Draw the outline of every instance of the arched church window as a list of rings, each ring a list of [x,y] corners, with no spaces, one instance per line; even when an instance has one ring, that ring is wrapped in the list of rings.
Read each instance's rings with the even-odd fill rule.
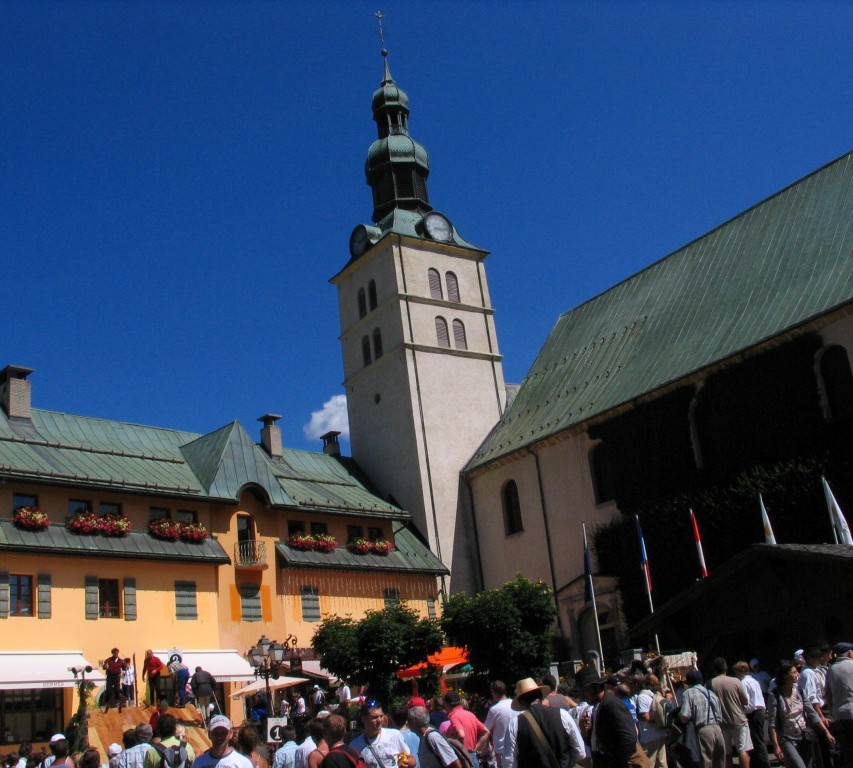
[[[430,268],[428,271],[428,277],[430,293],[430,297],[434,299],[442,299],[443,297],[440,273],[435,268]]]
[[[454,302],[460,302],[460,297],[457,276],[452,272],[447,272],[445,276],[447,290],[448,300]]]
[[[366,297],[364,288],[360,288],[358,291],[358,306],[359,318],[363,318],[367,313],[367,308]]]
[[[456,349],[467,350],[467,340],[464,325],[461,320],[455,319],[452,324],[453,327],[454,343]]]
[[[377,293],[376,284],[374,280],[370,280],[368,286],[368,290],[369,308],[371,311],[377,308]]]
[[[820,358],[820,370],[826,401],[828,418],[835,420],[853,416],[853,375],[846,349],[840,345],[833,345],[824,350]]]
[[[615,499],[612,465],[604,443],[599,443],[592,448],[589,453],[589,463],[596,504],[602,504]]]
[[[365,367],[370,364],[372,360],[371,357],[371,353],[370,340],[368,336],[364,336],[362,340],[362,347],[363,363]]]
[[[502,492],[502,502],[505,531],[507,536],[524,531],[522,520],[520,501],[517,485],[514,480],[509,480],[505,485]]]
[[[450,344],[447,321],[441,316],[435,318],[435,322],[437,342],[439,347],[450,348]]]
[[[373,331],[373,345],[374,355],[375,359],[379,359],[383,353],[382,343],[381,332],[379,328],[375,328]]]

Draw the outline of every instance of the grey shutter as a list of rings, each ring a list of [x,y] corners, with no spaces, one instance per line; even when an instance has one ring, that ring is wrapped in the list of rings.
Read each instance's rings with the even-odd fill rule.
[[[5,571],[0,572],[0,618],[8,618],[10,610],[10,597],[9,574],[6,570]]]
[[[400,598],[399,589],[395,587],[391,587],[383,589],[383,597],[386,608],[400,604]]]
[[[310,622],[319,621],[321,617],[320,612],[319,589],[317,586],[310,586],[306,585],[301,588],[302,615],[303,621]]]
[[[197,603],[197,596],[196,583],[192,581],[176,581],[174,586],[175,590],[176,612],[176,619],[181,620],[194,620],[198,618]]]
[[[85,618],[88,620],[97,620],[99,616],[99,585],[97,576],[87,575],[85,578]]]
[[[51,574],[41,573],[37,577],[37,614],[39,619],[47,619],[51,618]]]
[[[258,585],[250,584],[243,584],[239,586],[241,598],[241,617],[243,621],[252,622],[262,620],[260,589]]]
[[[128,577],[124,579],[123,587],[124,617],[125,621],[136,621],[137,617],[136,582],[136,578]]]
[[[433,596],[427,596],[428,619],[436,619],[436,598]]]

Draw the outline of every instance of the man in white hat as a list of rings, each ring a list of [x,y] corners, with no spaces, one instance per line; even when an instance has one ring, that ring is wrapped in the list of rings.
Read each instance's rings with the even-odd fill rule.
[[[519,716],[509,723],[505,743],[505,755],[510,761],[511,768],[539,768],[548,768],[556,764],[563,768],[569,768],[585,758],[585,749],[581,733],[567,710],[551,707],[535,706],[550,689],[546,686],[539,686],[531,677],[517,681],[512,708],[520,712]]]
[[[229,744],[229,739],[232,729],[232,722],[224,715],[217,715],[209,719],[208,726],[209,735],[212,745],[210,749],[198,756],[193,763],[193,768],[254,768],[251,760],[233,749]]]

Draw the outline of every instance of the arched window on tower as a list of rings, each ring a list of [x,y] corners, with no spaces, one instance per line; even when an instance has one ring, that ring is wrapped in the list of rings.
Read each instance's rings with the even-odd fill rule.
[[[448,300],[452,302],[460,302],[460,297],[457,276],[452,272],[447,272],[445,276],[447,290]]]
[[[373,342],[374,358],[378,359],[383,355],[381,332],[379,328],[375,328],[373,331]]]
[[[589,463],[596,504],[603,504],[614,499],[614,489],[612,465],[603,442],[592,447],[589,453]]]
[[[358,291],[358,306],[359,318],[363,318],[367,313],[367,306],[365,292],[364,288],[360,288]]]
[[[428,269],[428,277],[430,293],[430,297],[434,299],[443,299],[441,280],[439,272],[433,268]]]
[[[450,343],[448,331],[448,326],[446,320],[442,317],[435,317],[435,322],[437,342],[439,347],[450,348]]]
[[[376,284],[374,280],[370,280],[368,286],[368,290],[369,308],[371,311],[377,308],[377,293]]]
[[[371,353],[370,340],[368,336],[364,336],[362,340],[362,347],[363,363],[365,367],[370,364],[372,360],[371,357]]]
[[[452,322],[454,341],[454,345],[456,349],[467,350],[467,340],[464,325],[460,320],[456,319]]]
[[[502,503],[505,531],[507,536],[524,531],[523,527],[519,495],[517,485],[514,480],[509,480],[504,486],[502,492]]]
[[[853,416],[853,375],[846,349],[840,345],[832,345],[825,349],[820,357],[820,372],[825,398],[827,418],[832,420],[843,419]]]

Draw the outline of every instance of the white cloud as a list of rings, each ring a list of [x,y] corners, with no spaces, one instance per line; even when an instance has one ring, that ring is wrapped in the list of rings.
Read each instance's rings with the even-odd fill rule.
[[[303,426],[304,434],[310,439],[317,439],[322,435],[333,430],[341,433],[341,438],[349,439],[349,428],[345,395],[335,395],[323,404],[322,410],[312,411],[310,422]]]

